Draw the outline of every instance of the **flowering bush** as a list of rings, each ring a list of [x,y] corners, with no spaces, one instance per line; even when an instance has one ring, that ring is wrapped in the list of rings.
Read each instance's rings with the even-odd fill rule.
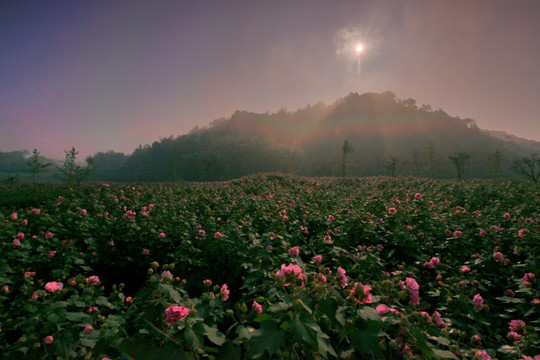
[[[534,184],[523,181],[502,182],[380,178],[352,179],[310,179],[287,175],[265,174],[219,183],[197,184],[129,184],[85,185],[73,189],[60,185],[38,185],[41,201],[18,203],[0,209],[0,352],[5,359],[106,358],[187,358],[244,359],[259,358],[318,359],[338,358],[413,359],[528,359],[540,355],[540,291],[538,286],[540,198]],[[0,187],[0,195],[13,198],[30,190],[28,185]]]

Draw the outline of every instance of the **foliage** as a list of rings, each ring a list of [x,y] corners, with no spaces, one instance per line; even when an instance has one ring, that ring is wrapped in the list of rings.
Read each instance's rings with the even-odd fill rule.
[[[36,182],[36,175],[43,171],[45,169],[49,167],[49,166],[53,164],[48,162],[47,163],[43,163],[40,157],[40,153],[35,148],[32,153],[32,156],[26,162],[30,169],[26,170],[32,174],[32,183],[35,184]]]
[[[400,359],[480,359],[483,351],[492,358],[511,359],[540,355],[539,244],[540,199],[534,183],[525,181],[444,181],[381,177],[372,178],[312,179],[280,174],[265,174],[224,182],[188,184],[84,184],[70,189],[69,184],[29,185],[0,188],[14,203],[0,203],[0,352],[5,359],[118,359],[122,358],[235,359]],[[15,201],[31,190],[43,195],[33,203],[28,199]]]
[[[85,160],[87,165],[84,167],[76,163],[76,158],[79,153],[73,146],[69,151],[65,149],[65,159],[63,163],[63,167],[56,167],[61,172],[63,179],[69,183],[75,183],[78,185],[82,182],[88,180],[92,172],[96,170],[97,167],[93,158],[88,156]]]
[[[525,157],[518,159],[513,162],[513,167],[520,175],[533,181],[537,183],[540,176],[540,157],[537,156],[537,154],[533,154],[529,157]]]

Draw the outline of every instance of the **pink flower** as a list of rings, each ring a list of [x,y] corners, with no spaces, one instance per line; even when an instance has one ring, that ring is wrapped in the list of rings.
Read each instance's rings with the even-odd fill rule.
[[[324,283],[325,281],[326,283],[327,279],[325,275],[321,273],[320,272],[317,276],[317,280]]]
[[[272,245],[268,245],[267,250],[267,251],[272,252],[273,250],[273,246]]]
[[[114,247],[115,244],[113,240],[112,240],[110,241],[109,241],[108,245],[112,247]]]
[[[286,222],[289,220],[288,216],[286,215],[283,216],[283,221]]]
[[[411,301],[413,305],[417,305],[419,302],[419,286],[417,282],[412,278],[406,278],[406,282],[407,288],[408,288],[411,295]]]
[[[9,287],[8,285],[4,285],[2,288],[2,291],[7,294],[8,292],[9,294]]]
[[[485,229],[480,228],[479,231],[479,235],[483,237],[485,237],[487,233]]]
[[[297,246],[290,248],[288,251],[291,256],[298,256],[299,254],[299,247]]]
[[[333,221],[335,219],[333,215],[329,215],[328,218],[328,220]]]
[[[480,336],[478,335],[473,335],[471,338],[471,342],[473,342],[477,344],[477,345],[481,345],[482,340]]]
[[[253,301],[252,308],[257,314],[261,314],[263,310],[262,311],[262,307],[257,301]]]
[[[458,238],[462,236],[463,234],[461,231],[457,230],[456,231],[455,230],[453,234],[454,236],[454,237]]]
[[[12,213],[10,216],[11,219],[13,220],[17,220],[18,216],[18,214],[16,213]]]
[[[19,240],[20,239],[13,239],[13,245],[16,246],[21,246],[21,244]]]
[[[532,285],[532,280],[533,282],[535,278],[535,274],[531,272],[525,274],[522,279],[523,283],[527,285]]]
[[[377,304],[376,311],[381,315],[383,315],[389,312],[390,310],[390,308],[385,304],[379,304],[378,306]]]
[[[496,262],[499,262],[504,261],[504,256],[501,252],[497,252],[493,254],[494,260],[495,258]]]
[[[509,214],[511,213],[506,212],[508,213],[506,213],[503,215],[504,219],[509,219],[511,215]]]
[[[33,214],[39,215],[40,213],[40,209],[34,208],[29,211]]]
[[[466,273],[471,271],[471,269],[470,268],[466,266],[462,266],[460,269],[461,272]]]
[[[526,325],[526,324],[524,321],[520,320],[511,320],[509,323],[509,330],[511,331],[518,332],[522,329],[524,334],[527,332],[523,329]]]
[[[338,273],[338,277],[340,277],[340,281],[342,288],[346,288],[348,283],[348,281],[346,275],[345,276],[346,272],[344,268],[338,267],[337,271]]]
[[[144,248],[142,252],[143,254],[144,255],[149,255],[150,254],[150,250],[145,248],[145,250]]]
[[[482,310],[483,304],[483,299],[480,294],[476,294],[473,299],[473,302],[475,310]]]
[[[87,210],[86,209],[82,209],[80,213],[82,216],[88,215],[87,214]]]
[[[474,359],[483,360],[490,360],[492,359],[487,353],[485,350],[478,350],[475,355],[474,358]]]
[[[45,238],[48,239],[52,238],[53,237],[53,233],[52,232],[48,232],[45,234]]]
[[[90,324],[86,324],[83,330],[83,334],[87,334],[89,333],[93,330],[93,326]]]
[[[173,325],[178,321],[185,318],[189,315],[190,311],[190,309],[182,306],[171,305],[173,306],[170,306],[165,310],[166,316],[165,322],[170,325]]]
[[[24,233],[20,232],[16,235],[17,240],[18,239],[24,239],[25,236]]]
[[[397,208],[391,207],[388,209],[388,213],[391,214],[396,214],[397,210],[395,209]]]
[[[410,225],[408,225],[407,228],[408,231],[412,231],[413,229],[414,228]]]
[[[126,297],[125,301],[126,303],[130,303],[132,301],[132,297],[131,296],[127,296],[129,297]]]
[[[56,252],[57,251],[52,250],[50,252],[49,250],[48,257],[49,258],[51,258],[55,256]]]
[[[437,257],[432,257],[429,262],[424,263],[423,266],[427,268],[435,268],[439,265],[440,261],[441,260]]]
[[[59,282],[56,282],[52,281],[54,282],[49,282],[44,286],[45,290],[49,291],[50,292],[54,292],[59,291],[63,289],[63,284]]]
[[[97,285],[100,281],[99,277],[95,275],[92,275],[85,279],[86,283],[92,285]]]
[[[316,263],[321,264],[322,260],[322,255],[316,255],[314,258]]]
[[[368,304],[372,302],[372,295],[370,294],[371,286],[367,285],[364,285],[356,281],[353,287],[350,291],[351,294],[355,300],[356,301],[361,304]]]
[[[422,194],[420,193],[415,193],[414,198],[417,199],[421,199],[422,198]]]
[[[433,314],[433,320],[436,326],[439,326],[445,328],[447,327],[446,323],[442,320],[441,315],[439,312],[435,311]]]
[[[222,237],[222,234],[219,232],[215,232],[214,237],[216,239],[218,239]]]
[[[27,278],[31,276],[35,276],[35,274],[37,273],[28,271],[24,273],[24,278]]]
[[[519,342],[521,335],[516,332],[512,331],[508,333],[507,337],[511,340],[515,341],[515,343]]]
[[[164,236],[166,236],[164,232],[160,232],[159,234],[159,238],[162,239],[166,237]]]
[[[276,272],[276,275],[282,279],[284,283],[283,286],[288,286],[292,283],[296,283],[297,278],[298,279],[305,282],[305,276],[302,272],[302,269],[297,265],[292,264],[287,265],[283,264],[281,265],[281,269]]]
[[[223,295],[221,299],[223,302],[229,299],[230,290],[228,290],[228,286],[225,284],[223,284],[220,290],[220,291]]]
[[[521,239],[522,238],[527,234],[531,232],[527,229],[526,228],[518,230],[518,235]]]
[[[201,231],[200,229],[198,233],[199,235],[200,236],[204,236],[205,235],[205,231],[201,229]]]
[[[53,343],[54,339],[53,336],[49,336],[51,335],[47,336],[46,336],[43,341],[45,344],[49,344]]]

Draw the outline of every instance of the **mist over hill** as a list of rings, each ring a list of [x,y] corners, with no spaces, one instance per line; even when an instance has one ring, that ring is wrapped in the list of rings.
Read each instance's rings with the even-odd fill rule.
[[[381,175],[456,178],[456,164],[449,159],[463,153],[468,157],[463,170],[463,177],[486,178],[493,175],[493,157],[497,153],[499,177],[513,177],[518,175],[511,166],[513,161],[540,151],[540,143],[497,132],[480,130],[473,119],[452,117],[441,109],[434,110],[428,105],[417,106],[415,99],[398,99],[392,91],[381,93],[350,94],[330,104],[318,103],[292,112],[282,109],[274,113],[235,112],[231,117],[214,120],[206,127],[193,129],[190,133],[175,137],[162,138],[150,145],[138,146],[130,156],[112,151],[96,153],[93,157],[97,170],[92,173],[92,180],[121,181],[167,181],[171,180],[206,181],[230,179],[253,173],[278,171],[310,176],[364,176]]]

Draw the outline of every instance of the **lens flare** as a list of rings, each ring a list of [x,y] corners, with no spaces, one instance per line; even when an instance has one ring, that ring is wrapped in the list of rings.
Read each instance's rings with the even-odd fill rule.
[[[364,46],[361,44],[357,44],[355,48],[356,52],[359,53],[363,51],[364,50]]]

